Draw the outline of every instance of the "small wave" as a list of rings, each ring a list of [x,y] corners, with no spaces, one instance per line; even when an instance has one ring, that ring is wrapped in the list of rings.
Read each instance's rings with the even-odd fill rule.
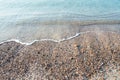
[[[11,39],[0,43],[1,44],[6,43],[4,42],[9,42],[14,41],[21,44],[26,45],[32,45],[34,42],[39,41],[49,41],[58,42],[58,43],[63,41],[72,39],[80,35],[81,34],[85,34],[90,32],[94,32],[92,31],[85,31],[87,32],[83,32],[77,33],[73,36],[66,38],[64,38],[60,40],[48,39],[35,40],[31,42],[28,43],[24,42],[19,41],[21,40],[15,39]]]
[[[27,46],[31,45],[36,42],[39,41],[51,41],[59,43],[63,41],[72,39],[81,35],[81,34],[85,34],[93,32],[97,33],[95,32],[97,31],[85,31],[87,32],[83,32],[77,33],[73,36],[66,38],[61,39],[61,40],[47,39],[35,40],[31,42],[27,43],[28,42],[21,42],[20,40],[16,39],[11,39],[0,43],[1,44],[6,43],[4,42],[9,42],[14,41],[23,45],[27,45]],[[104,31],[107,32],[115,33],[117,32],[108,31]],[[101,32],[103,32],[102,30]]]

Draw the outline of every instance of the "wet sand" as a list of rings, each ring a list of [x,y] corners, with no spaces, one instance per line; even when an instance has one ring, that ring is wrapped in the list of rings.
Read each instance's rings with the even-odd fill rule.
[[[106,23],[103,27],[103,25],[91,25],[91,27],[87,27],[81,28],[73,28],[75,29],[79,31],[79,30],[86,31],[92,31],[87,33],[81,34],[73,38],[59,42],[49,41],[37,41],[30,45],[21,44],[14,41],[8,42],[7,42],[0,44],[0,79],[3,80],[119,80],[120,78],[120,40],[119,25],[117,24],[111,25],[112,24],[106,25]],[[71,32],[72,30],[74,31],[72,27]]]

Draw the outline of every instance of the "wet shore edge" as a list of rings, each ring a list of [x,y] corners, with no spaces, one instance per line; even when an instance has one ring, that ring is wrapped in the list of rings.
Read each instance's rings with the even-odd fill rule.
[[[60,21],[62,20],[55,20],[51,21],[53,20],[49,21],[50,20],[46,21],[41,21],[43,22],[36,21],[38,22],[34,21],[29,24],[26,22],[17,23],[16,25],[32,25],[30,24],[35,25],[33,24],[37,25],[41,24],[39,25],[64,25],[68,24],[69,25],[73,25],[73,27],[71,28],[70,29],[72,29],[73,29],[74,33],[74,34],[66,38],[63,37],[63,38],[59,40],[57,39],[52,39],[50,38],[46,39],[48,38],[40,39],[41,40],[37,39],[27,42],[24,42],[18,39],[13,39],[15,38],[7,40],[2,40],[4,41],[0,42],[0,44],[2,44],[6,42],[11,42],[12,41],[22,44],[26,45],[30,45],[34,43],[34,42],[41,41],[48,41],[59,42],[63,42],[61,41],[72,39],[82,34],[84,34],[92,32],[97,32],[95,30],[89,30],[91,31],[87,30],[87,29],[90,26],[95,25],[97,26],[97,24],[99,29],[101,29],[101,27],[99,27],[99,25],[103,25],[103,29],[105,25],[111,25],[113,25],[113,28],[115,24],[116,25],[120,25],[120,20],[90,20],[86,21],[85,19],[85,21],[77,20],[70,21],[66,20]],[[77,32],[74,31],[74,24],[76,27],[77,25],[77,29],[81,29],[81,27],[88,26],[88,27],[86,29],[86,30],[81,31],[83,30],[80,31],[80,32],[75,31]],[[111,32],[116,32],[113,30],[114,31],[110,30],[105,30],[107,32],[111,31]],[[109,29],[109,26],[108,27],[108,29]],[[92,28],[93,29],[94,29],[94,27]],[[69,26],[68,28],[69,30]],[[96,26],[95,29],[96,28],[97,28]]]

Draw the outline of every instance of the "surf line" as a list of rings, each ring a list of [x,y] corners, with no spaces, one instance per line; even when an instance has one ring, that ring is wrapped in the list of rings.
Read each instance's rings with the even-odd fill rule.
[[[96,33],[96,31],[85,31],[87,32],[83,32],[77,33],[73,36],[66,38],[61,39],[61,40],[47,39],[34,40],[34,41],[28,43],[24,42],[19,41],[21,40],[16,39],[12,39],[5,41],[1,42],[0,44],[7,43],[5,42],[10,42],[15,41],[13,42],[19,43],[23,45],[28,45],[26,46],[31,45],[34,43],[38,41],[51,41],[59,43],[63,41],[72,39],[81,35],[81,34],[85,34],[93,32]],[[114,33],[116,32],[108,31],[106,32],[110,32]],[[99,32],[104,32],[102,31],[101,31]]]

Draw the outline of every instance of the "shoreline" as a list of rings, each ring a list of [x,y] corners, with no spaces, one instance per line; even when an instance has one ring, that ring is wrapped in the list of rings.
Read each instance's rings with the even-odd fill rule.
[[[24,39],[22,40],[21,38],[21,40],[16,38],[12,38],[7,40],[2,40],[0,43],[1,44],[5,43],[6,42],[14,41],[18,43],[26,45],[30,45],[37,41],[46,41],[61,42],[66,40],[73,39],[75,37],[79,36],[81,34],[92,32],[96,32],[95,30],[91,30],[91,28],[92,26],[92,29],[96,29],[96,28],[105,30],[105,31],[116,32],[110,28],[112,28],[113,27],[114,29],[114,25],[119,25],[120,25],[120,20],[95,20],[81,21],[77,20],[76,22],[76,20],[70,21],[64,20],[66,21],[62,20],[64,21],[57,20],[59,21],[47,21],[43,22],[45,21],[39,23],[38,21],[38,24],[39,25],[49,25],[48,28],[49,28],[50,25],[50,30],[51,28],[52,30],[52,26],[51,25],[56,25],[54,24],[62,26],[61,25],[66,25],[61,28],[65,29],[63,28],[66,27],[67,24],[68,25],[70,25],[70,27],[68,26],[67,27],[66,29],[70,30],[68,29],[70,28],[72,30],[73,28],[73,31],[70,31],[69,32],[66,36],[61,36],[61,34],[58,36],[62,37],[60,39],[50,38],[53,36],[49,36],[47,37],[49,38],[42,38],[42,37],[39,39],[33,39],[32,41],[32,37],[30,41],[29,39],[28,41]],[[16,24],[16,26],[19,25],[26,25],[29,23],[19,23],[21,24]],[[36,24],[37,26],[37,23],[35,22],[29,24],[35,25],[33,24]],[[120,28],[119,26],[116,27],[119,28]],[[45,35],[46,37],[48,36],[47,35]],[[79,28],[80,30],[80,31],[78,30]],[[90,31],[87,30],[90,29]],[[75,26],[75,30],[74,28]],[[116,28],[115,30],[117,30]]]
[[[12,39],[1,42],[0,43],[1,44],[3,44],[9,42],[13,42],[20,43],[20,44],[28,46],[34,44],[35,42],[44,41],[50,41],[58,43],[68,40],[73,39],[76,37],[80,36],[82,34],[92,33],[96,33],[96,31],[88,31],[84,32],[77,33],[73,36],[69,37],[65,39],[57,40],[52,39],[48,39],[34,40],[33,41],[26,43],[28,42],[23,42],[17,39]],[[118,32],[106,31],[105,32],[117,33]],[[99,32],[103,32],[105,31],[101,31]]]

